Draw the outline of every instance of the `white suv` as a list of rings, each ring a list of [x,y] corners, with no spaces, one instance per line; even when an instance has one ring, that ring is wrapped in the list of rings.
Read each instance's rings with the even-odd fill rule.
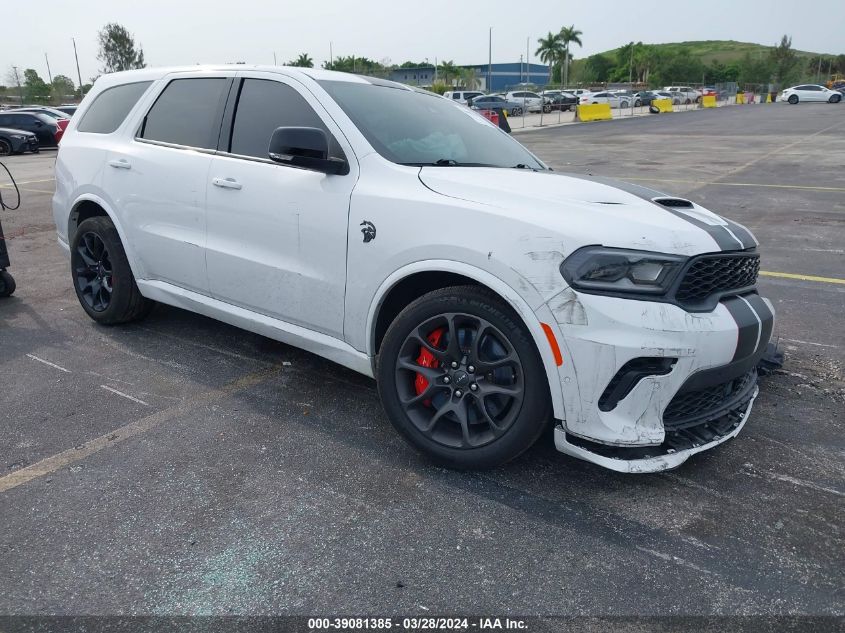
[[[539,112],[541,111],[550,112],[550,108],[547,103],[547,99],[537,93],[526,91],[515,91],[506,93],[505,97],[509,100],[521,103],[525,112]]]
[[[696,103],[701,99],[702,93],[694,88],[687,86],[664,86],[664,91],[672,93],[678,93],[680,96],[680,102],[686,104]]]
[[[755,366],[772,335],[772,306],[754,290],[759,263],[756,241],[746,229],[691,202],[637,186],[580,175],[555,174],[511,137],[468,108],[400,84],[324,70],[237,66],[131,70],[99,78],[71,121],[58,150],[53,208],[60,244],[70,257],[71,280],[83,310],[101,325],[141,319],[156,301],[194,311],[305,349],[376,379],[388,419],[412,444],[442,464],[459,468],[489,468],[516,456],[533,444],[552,423],[558,450],[616,470],[641,472],[667,469],[738,434],[758,393]]]
[[[467,105],[470,100],[480,96],[484,96],[484,93],[479,91],[448,91],[443,94],[444,98],[458,102]]]

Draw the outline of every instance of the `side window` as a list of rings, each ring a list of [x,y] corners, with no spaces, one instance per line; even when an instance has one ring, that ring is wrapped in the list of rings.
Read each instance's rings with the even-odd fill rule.
[[[461,96],[461,94],[457,92],[453,92],[455,93],[452,93],[452,99],[455,100],[459,100]]]
[[[216,149],[220,128],[222,113],[231,79],[223,78],[191,78],[172,80],[158,98],[146,116],[139,135],[140,138],[199,148]]]
[[[87,109],[76,129],[81,132],[107,134],[114,132],[122,123],[130,111],[152,83],[148,81],[121,85],[107,89],[98,95],[93,102]]]
[[[269,142],[275,129],[279,127],[312,127],[324,130],[329,137],[329,152],[332,157],[344,157],[343,153],[339,145],[318,115],[298,92],[293,88],[277,81],[256,79],[245,79],[240,90],[232,131],[230,153],[266,159],[268,155]]]

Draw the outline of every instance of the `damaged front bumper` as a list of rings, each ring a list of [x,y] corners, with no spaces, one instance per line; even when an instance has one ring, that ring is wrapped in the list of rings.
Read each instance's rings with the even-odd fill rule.
[[[587,441],[567,433],[561,424],[557,426],[554,433],[556,449],[564,453],[588,461],[618,472],[633,473],[651,473],[672,469],[681,465],[691,456],[719,445],[736,436],[745,425],[759,391],[756,385],[749,401],[739,410],[733,411],[722,418],[710,424],[703,434],[698,428],[692,438],[682,430],[677,432],[667,432],[663,443],[656,446],[632,447],[615,447]],[[691,444],[688,448],[676,449],[678,439],[682,442]],[[683,434],[687,437],[676,438],[672,437],[673,433]]]

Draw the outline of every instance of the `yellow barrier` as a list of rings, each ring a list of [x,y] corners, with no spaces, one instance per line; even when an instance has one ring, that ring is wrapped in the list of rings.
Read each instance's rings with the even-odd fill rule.
[[[671,99],[666,98],[664,99],[656,99],[651,102],[652,106],[656,107],[660,113],[664,113],[673,112],[673,104]]]
[[[701,108],[714,108],[717,106],[716,101],[716,95],[706,95],[701,97]]]
[[[765,103],[772,103],[772,100],[771,93],[767,93],[766,99]]]
[[[745,102],[745,97],[744,93],[737,93],[736,98],[736,103],[737,105],[746,103]]]
[[[611,107],[609,103],[603,103],[599,104],[577,105],[575,120],[583,122],[601,120],[608,120],[612,119]]]

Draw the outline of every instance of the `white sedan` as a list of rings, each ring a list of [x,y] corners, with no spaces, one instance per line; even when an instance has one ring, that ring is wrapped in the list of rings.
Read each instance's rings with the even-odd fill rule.
[[[619,95],[606,91],[602,92],[581,94],[580,101],[580,105],[604,103],[609,103],[612,108],[620,108],[624,109],[629,107],[631,103],[631,98],[626,95]]]
[[[800,102],[824,102],[837,103],[841,101],[843,96],[840,92],[815,84],[805,84],[785,89],[778,100],[787,102],[794,105]]]

